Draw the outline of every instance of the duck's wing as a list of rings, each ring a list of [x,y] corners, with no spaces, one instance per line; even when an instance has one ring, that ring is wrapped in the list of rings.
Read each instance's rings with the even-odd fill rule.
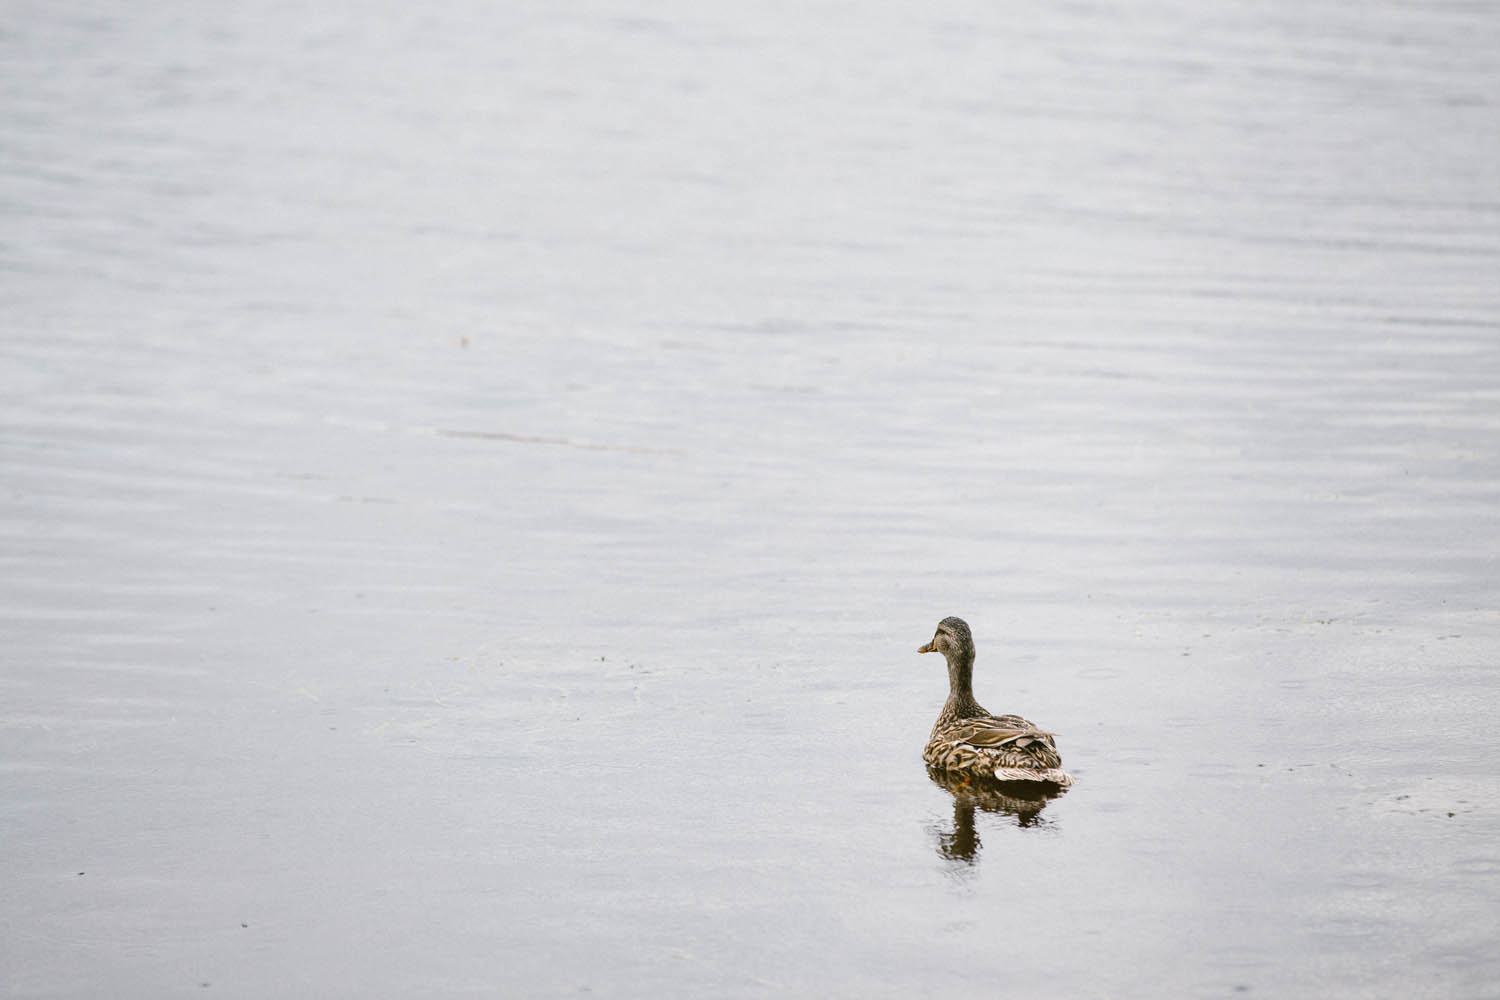
[[[941,770],[962,772],[1003,781],[1018,780],[1045,781],[1063,785],[1072,784],[1073,778],[1061,770],[1061,758],[1056,748],[1054,735],[1017,716],[961,718],[935,732],[924,751],[924,758],[928,764]]]
[[[1055,746],[1055,734],[1041,729],[1021,717],[1012,715],[979,719],[961,719],[945,729],[942,734],[944,738],[956,743],[964,743],[977,748],[1001,748],[1024,749],[1038,742],[1050,748]]]

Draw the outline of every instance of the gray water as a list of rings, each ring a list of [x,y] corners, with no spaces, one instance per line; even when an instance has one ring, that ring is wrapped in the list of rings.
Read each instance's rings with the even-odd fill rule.
[[[1500,996],[1500,566],[1500,11],[1489,3],[797,4],[96,4],[9,3],[0,41],[0,986],[10,996],[1002,996]],[[950,613],[975,627],[979,700],[1053,728],[1078,786],[1040,807],[952,792],[928,779],[919,752],[946,691],[941,664],[914,651]]]

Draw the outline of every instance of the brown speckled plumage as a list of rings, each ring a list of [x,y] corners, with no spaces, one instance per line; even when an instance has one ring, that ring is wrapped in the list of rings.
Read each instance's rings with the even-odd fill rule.
[[[1062,769],[1054,734],[1040,729],[1019,715],[992,715],[975,701],[972,691],[972,671],[975,652],[970,628],[961,618],[949,617],[940,622],[932,641],[918,652],[940,652],[947,659],[951,692],[934,726],[922,756],[929,766],[942,771],[998,781],[1027,781],[1069,786],[1075,779]]]

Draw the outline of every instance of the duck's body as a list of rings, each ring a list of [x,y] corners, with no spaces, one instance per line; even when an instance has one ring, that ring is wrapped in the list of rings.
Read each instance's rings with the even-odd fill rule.
[[[965,621],[951,616],[940,622],[933,640],[918,652],[942,652],[949,664],[950,692],[923,752],[924,761],[937,770],[998,781],[1023,781],[1068,786],[1076,780],[1063,770],[1053,734],[1016,715],[994,716],[975,701],[972,691],[973,640]]]
[[[1061,758],[1056,748],[1053,734],[1041,730],[1030,722],[1016,715],[991,716],[986,713],[979,716],[969,716],[936,725],[923,752],[923,759],[935,769],[947,772],[960,772],[999,781],[1029,781],[1071,785],[1075,779],[1061,768]]]

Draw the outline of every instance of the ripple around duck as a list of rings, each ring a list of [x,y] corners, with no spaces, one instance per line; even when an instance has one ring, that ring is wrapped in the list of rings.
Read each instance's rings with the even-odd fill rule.
[[[1110,755],[1112,760],[1117,764],[1138,766],[1149,766],[1161,760],[1161,749],[1154,747],[1121,747]]]

